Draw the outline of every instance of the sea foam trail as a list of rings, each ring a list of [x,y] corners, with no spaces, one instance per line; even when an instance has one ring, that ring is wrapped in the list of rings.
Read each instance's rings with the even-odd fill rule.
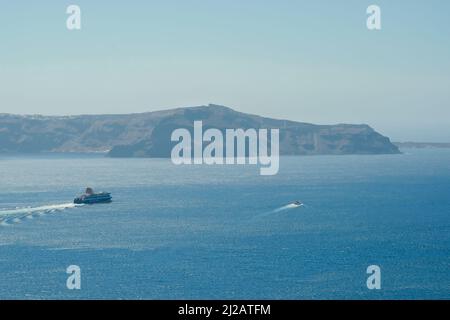
[[[296,204],[292,203],[278,208],[270,211],[269,212],[265,212],[254,217],[255,218],[260,218],[265,217],[278,213],[285,211],[299,208],[304,207],[304,204]]]
[[[8,226],[12,223],[20,223],[23,218],[33,219],[33,215],[36,214],[43,215],[77,207],[82,206],[82,204],[67,203],[63,204],[59,204],[34,207],[20,208],[8,210],[0,210],[0,226]]]
[[[287,210],[294,209],[298,208],[303,206],[303,204],[290,204],[283,206],[272,211],[272,213],[275,213]]]

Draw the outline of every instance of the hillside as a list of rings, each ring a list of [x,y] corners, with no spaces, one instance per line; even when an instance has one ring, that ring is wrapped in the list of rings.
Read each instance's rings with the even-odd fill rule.
[[[268,118],[242,113],[226,107],[215,105],[184,108],[137,114],[113,115],[86,115],[61,117],[43,116],[27,116],[0,114],[0,153],[78,152],[106,152],[113,157],[170,157],[170,151],[174,144],[170,140],[171,132],[178,128],[191,129],[194,121],[202,120],[204,128],[216,128],[222,130],[236,128],[246,129],[251,128],[280,128],[280,154],[285,155],[348,154],[386,154],[399,153],[398,147],[392,144],[388,138],[378,133],[367,125],[340,124],[336,125],[320,125]]]

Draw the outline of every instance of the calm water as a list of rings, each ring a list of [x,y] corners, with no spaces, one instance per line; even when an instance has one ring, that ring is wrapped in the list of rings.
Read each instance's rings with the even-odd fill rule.
[[[406,150],[404,155],[291,157],[282,158],[279,175],[272,177],[260,177],[258,167],[174,167],[169,160],[141,159],[109,159],[98,156],[78,156],[0,157],[0,298],[126,298],[211,299],[218,298],[275,299],[311,299],[450,298],[450,150]],[[112,204],[63,209],[86,185],[113,192],[114,200]],[[369,291],[366,286],[366,268],[373,263],[382,268],[382,291]],[[82,291],[66,290],[66,266],[78,264],[82,271]],[[297,198],[307,204],[303,208],[273,212]],[[51,206],[35,210],[22,208]]]

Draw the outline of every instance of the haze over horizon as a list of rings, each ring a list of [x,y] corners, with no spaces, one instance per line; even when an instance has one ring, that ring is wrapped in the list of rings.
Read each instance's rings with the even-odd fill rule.
[[[408,1],[375,1],[382,9],[382,31],[369,31],[366,27],[366,9],[372,2],[352,0],[341,3],[325,1],[271,1],[263,3],[251,0],[244,3],[234,0],[223,2],[200,0],[184,1],[119,1],[112,3],[105,1],[74,1],[82,9],[82,31],[66,30],[66,7],[72,3],[52,1],[32,3],[21,0],[3,4],[0,14],[0,34],[3,49],[0,53],[0,113],[58,115],[138,113],[213,103],[230,107],[238,111],[267,117],[319,124],[352,123],[366,123],[394,141],[450,142],[450,21],[448,17],[450,3],[436,0],[412,3]]]

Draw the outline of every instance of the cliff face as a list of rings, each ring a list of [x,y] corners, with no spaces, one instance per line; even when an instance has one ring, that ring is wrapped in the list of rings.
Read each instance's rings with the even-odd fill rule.
[[[237,112],[227,107],[211,105],[138,114],[116,115],[92,115],[61,117],[0,115],[0,153],[70,152],[106,152],[113,157],[169,157],[174,143],[170,139],[172,131],[178,128],[192,129],[194,121],[203,121],[203,129],[216,128],[221,130],[237,128],[247,129],[276,128],[280,129],[280,155],[347,154],[386,154],[399,153],[398,148],[388,139],[366,125],[316,125],[291,121],[266,118]]]

